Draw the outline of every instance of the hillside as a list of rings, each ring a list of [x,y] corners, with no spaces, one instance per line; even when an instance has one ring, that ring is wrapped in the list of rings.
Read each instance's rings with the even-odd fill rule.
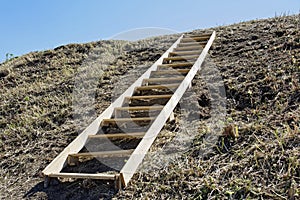
[[[196,135],[189,147],[176,158],[163,165],[156,165],[137,173],[126,190],[116,193],[109,184],[97,181],[86,181],[66,182],[61,184],[53,183],[51,187],[43,189],[43,180],[40,176],[41,172],[80,132],[88,124],[111,103],[115,96],[127,87],[135,78],[161,56],[180,35],[174,35],[151,38],[135,42],[119,41],[101,41],[84,44],[72,44],[41,52],[34,52],[8,61],[0,65],[0,193],[0,199],[96,199],[101,198],[148,199],[242,199],[246,198],[265,199],[273,199],[300,198],[300,84],[300,14],[246,22],[207,30],[197,30],[193,32],[208,32],[214,30],[218,33],[209,59],[193,81],[191,95],[186,95],[177,111],[177,124],[167,124],[148,155],[155,155],[167,142],[163,134],[183,134],[185,128]],[[212,112],[214,97],[213,88],[219,84],[211,84],[219,81],[223,83],[226,93],[226,107],[221,119],[215,119],[216,114]],[[223,134],[222,126],[233,125],[237,127],[239,135],[236,139]],[[189,111],[186,120],[183,109],[186,102],[196,103],[196,110]],[[92,66],[95,71],[88,79],[82,72]],[[223,80],[213,80],[218,72]],[[144,163],[151,163],[149,157]],[[84,84],[78,84],[84,79]],[[218,124],[210,128],[211,124]]]

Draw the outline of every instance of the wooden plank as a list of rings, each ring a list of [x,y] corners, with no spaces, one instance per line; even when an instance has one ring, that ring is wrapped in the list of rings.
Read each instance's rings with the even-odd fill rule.
[[[119,107],[115,108],[115,110],[122,111],[131,111],[146,110],[159,110],[163,109],[163,106],[134,106],[130,107]]]
[[[126,163],[120,172],[120,176],[123,180],[122,179],[123,186],[126,186],[142,161],[147,152],[156,138],[160,131],[178,103],[181,98],[189,86],[192,80],[201,66],[215,38],[216,33],[214,31],[207,44],[203,50],[199,57],[187,75],[168,102],[149,128],[144,137]]]
[[[173,70],[184,69],[185,69],[189,70],[192,66],[193,65],[192,62],[190,61],[186,63],[191,63],[192,65],[188,66],[190,65],[184,65],[186,66],[180,65],[175,65],[175,62],[173,67],[171,66],[167,66],[167,64],[161,65],[158,67],[157,71]]]
[[[172,77],[168,78],[154,78],[144,79],[143,84],[143,85],[157,83],[168,82],[181,81],[185,78],[183,77],[170,78]]]
[[[117,174],[116,176],[115,185],[115,189],[122,189],[122,184],[121,180],[120,176],[121,178],[120,174]]]
[[[210,39],[210,38],[212,34],[210,33],[201,34],[193,33],[186,33],[188,34],[184,34],[183,38],[189,38],[200,37],[208,39],[206,40]]]
[[[93,179],[110,180],[115,180],[116,175],[114,174],[97,173],[97,174],[79,173],[65,173],[59,172],[61,173],[53,173],[48,175],[49,177],[58,178],[70,178],[87,179]]]
[[[172,95],[148,95],[146,96],[134,96],[126,97],[127,99],[132,100],[148,99],[167,99],[172,97]]]
[[[177,51],[171,52],[170,51],[169,56],[183,56],[194,55],[199,57],[199,56],[202,51],[200,50],[195,50],[193,51],[183,51],[175,52]]]
[[[193,63],[189,62],[182,62],[180,63],[176,63],[166,64],[162,64],[157,66],[158,68],[165,67],[186,67],[184,66],[189,67],[193,66]]]
[[[164,62],[171,61],[179,61],[192,60],[196,59],[200,56],[198,55],[191,55],[193,56],[187,55],[189,56],[184,56],[170,57],[164,59]]]
[[[201,41],[205,41],[209,38],[203,37],[198,37],[188,36],[190,37],[186,37],[181,40],[181,42],[186,42]]]
[[[134,132],[132,133],[119,133],[107,134],[103,134],[91,135],[90,134],[89,139],[106,138],[142,138],[145,134],[145,132]]]
[[[122,118],[122,111],[129,111],[127,112],[134,111],[148,111],[155,110],[153,111],[162,110],[163,108],[163,106],[131,106],[129,107],[119,107],[115,108],[114,118]]]
[[[197,46],[204,47],[206,44],[206,42],[185,42],[187,43],[182,43],[178,44],[177,48],[178,47],[182,47]]]
[[[171,75],[177,75],[177,74],[182,76],[182,74],[184,74],[188,73],[190,69],[179,69],[177,70],[164,70],[154,71],[150,74],[153,75],[162,75],[166,74]]]
[[[194,46],[182,47],[177,47],[173,50],[176,51],[187,51],[196,50],[200,50],[203,48],[199,45]]]
[[[140,118],[117,118],[103,119],[103,121],[101,122],[107,123],[111,123],[124,122],[139,121],[150,121],[154,119],[153,117],[144,117]]]
[[[119,123],[135,122],[148,121],[152,121],[156,118],[150,117],[143,117],[141,118],[115,118],[107,119],[103,119],[101,123],[101,126],[107,126],[111,124],[111,125]]]
[[[73,154],[69,154],[70,157],[78,157],[76,158],[83,157],[88,157],[99,158],[116,157],[122,157],[130,155],[134,150],[135,149],[131,149],[127,150],[121,150],[109,151],[93,152],[79,153]]]
[[[170,84],[158,85],[154,85],[142,86],[136,87],[136,91],[143,91],[147,90],[160,89],[173,89],[178,87],[179,85],[179,83],[175,83],[177,84]]]

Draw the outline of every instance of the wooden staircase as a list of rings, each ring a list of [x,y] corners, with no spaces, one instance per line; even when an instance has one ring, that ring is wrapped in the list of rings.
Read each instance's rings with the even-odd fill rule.
[[[120,189],[126,186],[142,161],[144,157],[176,106],[186,90],[190,87],[192,79],[200,68],[215,38],[215,31],[211,34],[195,35],[183,35],[133,84],[95,120],[72,142],[42,171],[45,178],[45,186],[46,188],[51,178],[96,179],[115,181],[116,187]],[[120,159],[124,162],[119,170],[91,173],[81,172],[85,170],[80,170],[76,172],[65,170],[66,168],[81,165],[88,171],[88,166],[84,166],[84,163],[93,159]],[[102,141],[114,141],[105,145]],[[85,148],[92,143],[93,148]]]

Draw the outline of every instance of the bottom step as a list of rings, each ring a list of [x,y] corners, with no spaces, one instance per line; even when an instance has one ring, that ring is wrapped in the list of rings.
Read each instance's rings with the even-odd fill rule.
[[[76,178],[93,179],[110,180],[116,180],[116,177],[120,175],[118,174],[110,174],[100,173],[96,174],[78,173],[57,173],[55,174],[49,174],[48,177],[65,178]]]
[[[47,188],[49,185],[50,179],[53,178],[63,178],[82,179],[94,179],[108,181],[114,181],[115,183],[115,189],[123,189],[121,188],[125,186],[124,184],[124,180],[120,177],[124,177],[119,173],[112,174],[98,173],[94,174],[82,173],[54,173],[47,175],[45,178],[44,184],[44,188]]]

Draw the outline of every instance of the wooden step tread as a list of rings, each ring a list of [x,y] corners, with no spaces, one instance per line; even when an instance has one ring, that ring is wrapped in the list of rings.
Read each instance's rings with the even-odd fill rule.
[[[129,107],[116,107],[115,110],[122,111],[126,111],[141,110],[159,110],[163,109],[164,106],[131,106]]]
[[[53,173],[48,175],[49,177],[64,178],[76,178],[89,179],[93,179],[110,180],[115,180],[117,175],[115,174],[97,173],[93,174],[85,173],[65,173],[62,172],[58,173]]]
[[[119,118],[103,119],[102,121],[103,123],[118,122],[124,122],[139,121],[150,121],[156,118],[150,117],[142,117],[140,118]]]
[[[152,84],[150,83],[165,82],[180,81],[181,81],[185,78],[183,77],[177,77],[173,78],[169,77],[171,78],[151,78],[145,79],[143,80],[143,84],[149,83]]]
[[[187,60],[196,59],[200,56],[198,55],[191,55],[193,56],[187,55],[189,56],[183,56],[169,57],[164,59],[164,61],[176,61]]]
[[[205,46],[207,42],[205,41],[198,42],[194,41],[196,42],[187,42],[179,43],[177,47],[181,47],[196,46]]]
[[[135,149],[131,149],[127,150],[121,150],[109,151],[93,152],[77,153],[73,154],[69,154],[69,156],[74,158],[85,157],[92,157],[96,158],[96,157],[100,158],[113,157],[122,157],[126,156],[131,155],[134,150]]]
[[[191,66],[189,67],[193,66],[194,63],[188,62],[181,62],[183,63],[178,63],[164,64],[158,65],[158,67],[181,67],[188,66],[186,67]]]
[[[184,38],[182,38],[180,42],[184,42],[199,41],[206,41],[210,38],[205,36],[204,37],[194,36],[196,37],[192,36],[188,36]]]
[[[199,37],[203,37],[204,39],[204,37],[208,39],[211,37],[211,33],[200,34],[194,33],[187,33],[185,34],[184,34],[183,38],[188,38]]]
[[[202,51],[200,50],[195,50],[193,51],[183,51],[175,52],[177,51],[171,52],[170,51],[169,56],[181,56],[185,55],[183,56],[191,55],[195,55],[199,56]]]
[[[125,97],[125,98],[130,100],[141,99],[163,99],[170,98],[173,96],[171,95],[148,95],[144,96],[135,96]]]
[[[178,87],[179,85],[179,83],[175,83],[177,84],[170,84],[156,85],[140,86],[135,88],[136,91],[150,90],[155,89],[173,89]]]
[[[102,134],[90,135],[87,137],[91,139],[96,138],[142,138],[145,134],[145,132],[134,132],[132,133],[118,133],[106,134]]]
[[[197,50],[202,50],[202,47],[198,45],[197,46],[193,46],[183,47],[178,47],[174,48],[174,51],[182,51]]]
[[[154,71],[150,72],[154,75],[165,74],[171,74],[169,75],[173,74],[177,74],[188,73],[190,69],[181,69],[177,70],[162,70]]]
[[[139,118],[115,118],[107,119],[103,119],[101,123],[101,126],[107,126],[111,124],[123,123],[132,122],[139,122],[148,121],[152,121],[156,118],[152,117],[141,117]]]

